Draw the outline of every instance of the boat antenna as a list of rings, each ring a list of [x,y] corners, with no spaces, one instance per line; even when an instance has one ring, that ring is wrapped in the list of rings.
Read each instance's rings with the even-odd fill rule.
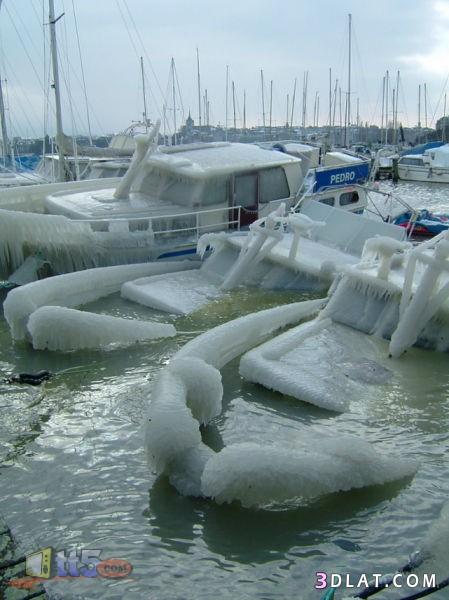
[[[58,163],[58,181],[65,181],[65,171],[63,141],[62,113],[61,106],[59,76],[57,50],[56,29],[56,22],[62,18],[64,13],[55,19],[54,8],[54,0],[49,0],[49,17],[50,33],[53,76],[53,85],[55,92],[56,118],[57,143],[59,159]]]

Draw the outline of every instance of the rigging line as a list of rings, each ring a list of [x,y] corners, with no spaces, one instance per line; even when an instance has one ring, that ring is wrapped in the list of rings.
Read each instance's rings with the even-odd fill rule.
[[[432,126],[435,121],[436,114],[442,101],[445,92],[449,79],[449,72],[443,86],[442,91],[437,104],[434,112],[432,116],[432,119],[430,123],[430,127],[432,127]],[[430,103],[428,99],[427,101],[430,107]]]
[[[402,78],[401,78],[399,83],[402,99],[402,103],[404,108],[404,112],[406,121],[406,126],[409,127],[410,123],[408,115],[406,100],[406,96],[403,87]]]
[[[80,62],[81,71],[83,86],[85,100],[87,121],[89,138],[90,143],[92,146],[92,138],[90,118],[89,107],[85,77],[80,41],[78,27],[77,18],[75,9],[74,0],[71,0],[73,14],[74,20],[76,37],[77,43]]]
[[[6,55],[4,55],[5,60],[5,64],[7,68],[4,73],[8,72],[8,79],[13,82],[13,87],[18,89],[20,93],[23,98],[27,98],[27,94],[24,91],[20,83],[17,79],[14,74],[15,72],[12,67]],[[28,112],[31,112],[33,117],[37,121],[39,121],[39,118],[36,113],[33,105],[28,101],[29,106],[29,110],[26,112],[24,111],[26,117]],[[17,97],[17,101],[20,105],[21,103],[18,96]]]
[[[33,52],[35,52],[38,57],[39,55],[39,50],[36,45],[34,40],[30,34],[28,29],[19,12],[17,12],[15,8],[13,8],[14,4],[10,3],[10,7],[13,12],[14,12],[15,18],[17,18],[20,24],[20,30],[25,32],[26,36],[28,39],[32,48]]]
[[[70,58],[63,47],[59,47],[59,51],[62,53],[68,64],[72,73],[80,87],[82,88],[82,82],[78,74],[76,69],[72,63],[71,64]],[[90,112],[96,120],[100,130],[103,131],[102,125],[101,124],[96,113],[93,108],[92,104],[89,101]]]
[[[23,49],[29,61],[35,75],[43,91],[44,89],[41,79],[36,69],[29,53],[24,43],[21,35],[15,24],[6,4],[4,7],[7,14],[18,36]]]
[[[133,48],[137,58],[140,60],[141,53],[138,52],[136,45],[127,21],[120,5],[119,0],[115,0],[117,7],[119,11],[127,32]],[[162,113],[160,107],[159,102],[155,98],[155,106],[160,117]],[[163,102],[163,104],[167,104],[166,97],[163,93],[157,81],[159,87]],[[148,56],[145,48],[141,42],[143,50],[148,62]],[[148,81],[148,86],[151,91],[151,86]],[[135,28],[137,32],[137,29],[134,23]],[[150,66],[153,71],[151,64],[150,62]],[[156,77],[154,73],[152,74]]]
[[[176,82],[178,93],[179,98],[181,106],[182,118],[183,123],[185,120],[185,114],[182,97],[180,90],[179,81],[176,66],[174,62],[173,64],[174,74]]]
[[[65,45],[67,69],[66,85],[68,96],[68,100],[70,111],[70,115],[72,132],[72,149],[75,162],[75,179],[79,181],[80,177],[79,163],[77,152],[77,129],[74,116],[73,103],[74,105],[71,89],[71,80],[70,73],[71,73],[69,57],[68,39],[67,30],[67,19],[64,19],[63,24],[63,40]],[[64,0],[62,0],[62,6],[63,14],[66,14],[65,5]]]
[[[355,28],[353,26],[352,33],[353,31],[353,36],[356,53],[359,62],[362,84],[366,96],[366,100],[372,112],[372,104],[368,88],[364,70],[362,65],[363,65],[358,39]]]
[[[135,31],[142,47],[146,58],[155,79],[157,85],[162,96],[162,99],[165,100],[162,94],[162,89],[160,83],[153,66],[152,62],[149,57],[145,46],[139,32],[134,19],[127,3],[127,0],[122,0],[124,5],[126,9],[132,24],[133,24]]]
[[[66,98],[65,102],[66,106],[68,104],[71,116],[72,126],[73,128],[75,123],[73,115],[75,111],[79,121],[83,127],[85,126],[84,122],[77,105],[73,100],[72,96],[70,92],[71,92],[70,82],[68,81],[65,69],[61,59],[60,64],[60,69],[61,73],[65,86],[68,96],[68,101]],[[72,131],[73,136],[74,131]]]

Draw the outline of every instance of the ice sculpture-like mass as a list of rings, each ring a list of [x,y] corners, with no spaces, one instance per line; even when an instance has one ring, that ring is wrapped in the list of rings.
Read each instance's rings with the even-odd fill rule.
[[[123,284],[121,291],[122,297],[149,307],[174,314],[185,315],[197,310],[212,300],[220,298],[224,295],[217,286],[212,283],[200,269],[172,273],[168,275],[160,275],[142,278]]]
[[[308,317],[317,312],[323,304],[322,299],[278,307],[243,317],[215,328],[190,341],[175,355],[170,363],[159,375],[153,389],[146,432],[146,444],[149,458],[159,474],[165,474],[181,494],[215,498],[219,503],[237,500],[243,505],[265,507],[280,503],[313,498],[322,494],[393,481],[412,475],[418,467],[414,462],[381,455],[371,446],[355,438],[321,438],[315,443],[306,433],[307,441],[299,439],[297,446],[269,446],[252,443],[231,445],[216,453],[203,443],[199,426],[207,423],[220,413],[223,390],[219,368],[243,352],[262,341],[275,330]]]
[[[302,324],[246,353],[240,361],[240,373],[244,379],[325,409],[341,412],[346,411],[352,401],[369,397],[370,389],[388,384],[393,376],[385,342],[371,338],[355,330],[333,322],[327,317]]]
[[[120,318],[67,308],[54,306],[44,306],[33,312],[28,321],[28,328],[34,349],[57,351],[71,351],[83,349],[96,349],[107,348],[111,346],[121,346],[163,337],[170,337],[176,335],[176,330],[173,325]]]
[[[34,311],[43,306],[63,306],[71,308],[86,304],[119,291],[123,283],[131,279],[169,272],[179,271],[185,268],[195,268],[194,263],[187,261],[174,262],[167,262],[149,263],[98,268],[57,276],[31,283],[13,290],[8,295],[4,303],[4,314],[14,340],[22,340],[26,338],[27,332],[27,324],[29,317]]]
[[[206,463],[202,478],[202,488],[206,496],[212,497],[219,503],[238,500],[245,506],[258,506],[270,503],[279,503],[298,498],[307,500],[321,495],[384,483],[410,476],[415,472],[416,466],[412,461],[384,456],[376,451],[370,444],[349,436],[343,438],[331,437],[314,442],[310,439],[307,449],[299,447],[298,449],[245,443],[228,446],[218,453]]]

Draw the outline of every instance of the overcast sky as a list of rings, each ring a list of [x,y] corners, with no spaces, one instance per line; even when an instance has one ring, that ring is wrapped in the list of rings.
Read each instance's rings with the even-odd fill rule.
[[[344,95],[347,90],[348,12],[353,18],[352,116],[356,118],[356,100],[360,98],[360,119],[380,124],[382,78],[388,68],[392,77],[391,87],[395,87],[396,71],[400,69],[399,120],[408,126],[417,124],[418,85],[426,83],[428,92],[428,124],[442,115],[449,68],[449,0],[188,0],[55,0],[56,15],[66,14],[57,24],[62,80],[64,130],[68,133],[87,133],[87,120],[73,9],[75,7],[93,133],[118,132],[141,117],[143,108],[139,56],[144,57],[150,119],[154,120],[162,115],[165,94],[167,121],[173,124],[173,93],[167,94],[171,57],[175,60],[184,115],[178,95],[176,99],[178,124],[191,111],[194,121],[199,120],[196,69],[196,47],[200,56],[202,94],[208,89],[211,123],[225,124],[226,65],[229,65],[229,81],[235,81],[237,126],[242,126],[243,93],[246,89],[248,125],[261,124],[262,114],[260,69],[264,71],[266,114],[269,107],[269,85],[273,79],[273,123],[282,124],[286,119],[286,96],[290,95],[290,111],[295,77],[297,81],[294,123],[301,123],[302,87],[304,72],[309,71],[308,122],[312,123],[315,93],[320,95],[320,124],[327,123],[329,111],[329,68],[332,68],[333,87],[338,77]],[[48,96],[48,41],[44,42],[47,37],[48,8],[48,0],[3,0],[0,16],[2,79],[7,79],[8,109],[12,135],[41,136],[44,130],[54,132],[54,109],[48,111],[48,124],[44,124],[45,89]],[[231,93],[229,99],[229,127],[234,122]],[[72,110],[69,103],[68,87],[71,92]],[[424,125],[424,97],[421,120]]]

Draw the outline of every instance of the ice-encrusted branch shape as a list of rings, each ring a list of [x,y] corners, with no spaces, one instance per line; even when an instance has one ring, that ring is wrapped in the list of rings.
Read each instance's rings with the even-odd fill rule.
[[[157,146],[158,137],[161,121],[158,119],[150,132],[146,135],[141,135],[136,137],[136,148],[133,155],[131,163],[127,171],[118,184],[114,193],[114,199],[129,199],[129,194],[132,186],[139,171],[141,164],[147,156],[154,152]]]
[[[332,438],[315,440],[304,432],[305,439],[293,445],[262,445],[259,441],[228,445],[219,452],[215,452],[203,443],[199,426],[207,423],[221,412],[223,390],[219,369],[232,359],[265,340],[269,334],[286,325],[295,323],[318,311],[323,303],[323,299],[282,306],[245,316],[210,330],[187,343],[160,373],[153,388],[146,430],[146,444],[149,458],[159,474],[165,474],[171,483],[181,494],[212,498],[219,503],[239,501],[245,506],[267,507],[299,498],[308,499],[324,494],[396,480],[412,475],[416,469],[415,462],[381,455],[370,445],[356,438]]]

